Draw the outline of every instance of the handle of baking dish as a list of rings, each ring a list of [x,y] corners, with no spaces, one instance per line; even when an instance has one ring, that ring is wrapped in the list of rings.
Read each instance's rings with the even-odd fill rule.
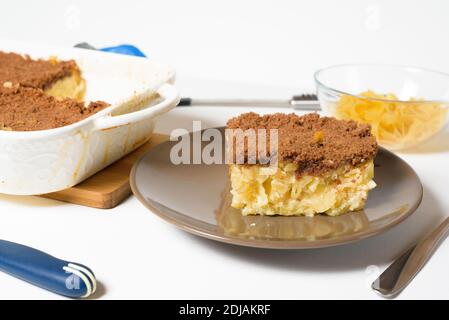
[[[178,103],[180,99],[179,94],[177,90],[173,85],[166,83],[161,86],[156,92],[162,99],[162,101],[156,104],[144,109],[137,111],[120,115],[114,116],[108,116],[101,118],[96,119],[94,123],[94,128],[98,130],[104,130],[116,127],[127,125],[136,122],[140,121],[160,115],[174,108]]]

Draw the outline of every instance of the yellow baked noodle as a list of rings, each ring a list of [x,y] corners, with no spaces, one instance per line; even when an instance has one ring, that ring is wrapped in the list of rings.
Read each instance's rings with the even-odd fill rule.
[[[74,60],[60,61],[56,58],[33,60],[29,56],[12,53],[0,52],[0,84],[10,83],[14,86],[18,85],[25,87],[43,90],[47,94],[59,98],[70,98],[79,100],[83,99],[86,87],[85,80],[82,78],[80,70]]]
[[[253,215],[243,216],[239,210],[230,206],[232,197],[227,185],[226,193],[223,194],[219,209],[216,212],[217,225],[220,230],[227,235],[249,237],[257,239],[296,240],[315,240],[322,239],[349,234],[356,232],[362,231],[368,227],[369,221],[366,214],[359,211],[346,214],[330,219],[323,215],[318,215],[311,219],[298,219],[294,216],[290,217],[283,217],[280,219],[273,219],[272,216],[264,215]]]
[[[398,97],[394,94],[379,94],[370,90],[363,92],[358,96],[343,95],[338,102],[335,111],[335,116],[339,119],[351,119],[363,123],[370,124],[372,128],[372,132],[380,144],[392,149],[398,149],[410,147],[429,138],[439,131],[443,126],[445,122],[447,114],[447,106],[437,103],[432,103],[417,99],[411,99],[408,101],[398,101]]]
[[[368,192],[375,187],[373,160],[377,152],[377,143],[368,125],[360,124],[353,121],[343,121],[328,117],[321,117],[317,114],[309,114],[304,116],[279,114],[260,116],[254,113],[247,113],[228,121],[228,129],[240,129],[244,132],[249,129],[278,129],[277,165],[247,164],[230,164],[229,174],[231,183],[232,207],[240,209],[243,215],[303,215],[310,216],[321,214],[336,216],[346,212],[363,209],[368,196]],[[241,156],[245,160],[251,159],[249,143],[244,143],[239,146],[235,141],[230,141],[233,145],[233,157]]]

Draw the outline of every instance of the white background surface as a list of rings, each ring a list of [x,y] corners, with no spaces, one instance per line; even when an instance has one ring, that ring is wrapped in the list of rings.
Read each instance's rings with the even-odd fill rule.
[[[199,1],[16,1],[5,2],[0,13],[0,38],[71,46],[78,42],[86,41],[97,47],[128,43],[137,45],[152,58],[173,65],[178,70],[178,85],[182,94],[197,97],[284,97],[305,89],[313,90],[313,72],[318,68],[344,62],[377,62],[411,64],[449,72],[449,46],[447,41],[449,1],[348,1]],[[170,298],[277,299],[346,298],[365,299],[378,298],[369,288],[369,284],[391,260],[448,215],[449,135],[448,130],[413,152],[401,154],[415,169],[422,180],[425,191],[422,205],[412,217],[386,234],[354,244],[321,250],[279,252],[235,247],[197,238],[175,229],[147,211],[134,197],[112,210],[103,211],[32,197],[16,197],[0,195],[0,238],[33,246],[59,257],[88,265],[95,271],[102,286],[99,291],[99,298]],[[449,298],[449,242],[445,242],[400,298]],[[172,111],[161,119],[156,131],[167,132],[177,127],[191,128],[191,120],[199,119],[209,126],[223,125],[228,117],[245,110],[192,108]],[[0,298],[56,299],[60,297],[0,273]]]

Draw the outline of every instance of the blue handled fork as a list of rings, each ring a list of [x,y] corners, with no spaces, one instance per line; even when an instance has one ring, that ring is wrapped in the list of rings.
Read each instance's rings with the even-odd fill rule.
[[[284,99],[201,99],[186,97],[182,97],[177,107],[198,106],[205,106],[212,107],[216,106],[227,107],[240,107],[244,106],[251,107],[267,107],[271,108],[276,107],[289,108],[307,111],[317,111],[321,110],[318,98],[315,94],[307,93],[303,93]],[[142,57],[147,57],[140,49],[132,45],[126,44],[98,49],[88,43],[85,42],[75,45],[75,47],[86,49],[97,50],[114,53]]]

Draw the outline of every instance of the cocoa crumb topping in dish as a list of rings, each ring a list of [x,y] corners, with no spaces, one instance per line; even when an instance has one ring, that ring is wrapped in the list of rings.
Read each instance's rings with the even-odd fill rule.
[[[14,84],[20,84],[21,86],[28,87],[37,88],[45,90],[58,80],[71,75],[75,72],[79,73],[79,70],[75,61],[71,60],[67,61],[59,61],[55,58],[47,60],[33,60],[28,56],[24,56],[14,53],[8,53],[0,51],[0,84],[6,82],[10,82]]]
[[[352,121],[338,120],[331,117],[321,117],[315,113],[299,116],[295,114],[283,114],[279,113],[261,116],[252,112],[230,119],[227,123],[227,127],[231,129],[240,129],[244,131],[250,129],[278,129],[278,162],[293,162],[299,165],[297,175],[305,174],[318,175],[348,164],[355,165],[362,163],[375,157],[378,147],[375,137],[371,133],[370,126]],[[242,151],[246,162],[248,155],[247,141],[242,148],[234,147],[234,153]],[[267,136],[267,144],[269,141],[269,130]],[[267,155],[269,155],[269,148],[267,148]]]
[[[51,129],[66,126],[82,120],[100,111],[110,105],[101,101],[91,102],[87,105],[83,102],[68,98],[60,99],[45,94],[42,90],[17,86],[12,86],[10,81],[0,85],[0,130],[25,131],[31,131]]]

